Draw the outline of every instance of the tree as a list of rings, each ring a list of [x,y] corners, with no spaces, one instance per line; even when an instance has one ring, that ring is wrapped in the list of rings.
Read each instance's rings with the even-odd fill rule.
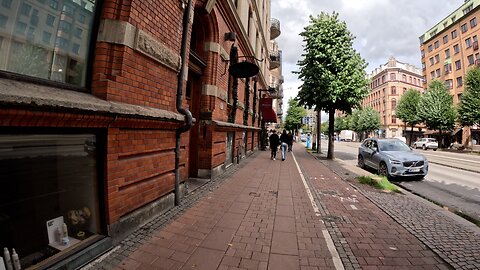
[[[350,129],[360,134],[360,140],[364,139],[365,135],[379,128],[380,126],[380,114],[371,107],[365,107],[367,108],[354,110],[349,117],[349,129]]]
[[[309,108],[315,107],[315,110],[326,111],[329,115],[329,125],[328,130],[329,138],[327,159],[334,159],[334,136],[335,110],[351,113],[352,108],[358,107],[361,101],[368,93],[365,69],[367,64],[353,48],[353,41],[354,37],[350,32],[344,22],[339,21],[338,13],[328,14],[323,12],[316,17],[310,16],[310,23],[300,35],[303,37],[304,47],[303,59],[298,62],[300,70],[294,73],[299,74],[299,78],[302,82],[297,98],[300,104]]]
[[[416,89],[410,89],[404,93],[400,99],[396,109],[396,115],[398,119],[399,119],[411,127],[410,139],[409,140],[411,144],[413,137],[413,130],[414,126],[420,123],[421,119],[419,115],[419,105],[421,98],[421,94]]]
[[[345,116],[340,116],[336,118],[335,119],[334,128],[334,132],[339,132],[342,130],[350,129],[349,128],[349,121],[347,117]]]
[[[290,130],[295,130],[295,134],[296,133],[298,129],[302,124],[302,118],[306,116],[307,114],[306,109],[301,106],[298,103],[295,99],[291,98],[288,101],[288,106],[286,118],[285,123],[285,129]]]
[[[480,125],[480,68],[474,67],[467,72],[465,86],[461,101],[460,101],[458,110],[459,116],[459,122],[464,126]]]
[[[435,130],[439,130],[440,136],[439,145],[440,149],[443,145],[442,140],[442,131],[451,130],[454,126],[456,116],[456,112],[453,103],[453,99],[444,83],[434,80],[429,85],[427,91],[419,103],[420,105],[419,116],[429,129]]]
[[[365,134],[367,134],[377,129],[379,129],[380,125],[380,116],[378,112],[376,111],[371,107],[366,107],[365,109],[359,110],[360,114],[358,118],[358,124],[357,124],[360,130]]]

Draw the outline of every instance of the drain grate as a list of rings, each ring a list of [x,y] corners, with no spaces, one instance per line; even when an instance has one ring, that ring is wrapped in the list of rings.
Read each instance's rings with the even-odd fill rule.
[[[328,215],[321,218],[321,219],[326,222],[344,222],[344,219],[342,217],[338,216],[330,215]]]
[[[278,196],[278,191],[269,191],[269,193],[275,196]]]
[[[260,194],[259,194],[255,192],[250,192],[249,195],[252,196],[256,197],[260,197]]]
[[[317,190],[318,193],[322,195],[338,195],[340,194],[336,191],[332,190]]]

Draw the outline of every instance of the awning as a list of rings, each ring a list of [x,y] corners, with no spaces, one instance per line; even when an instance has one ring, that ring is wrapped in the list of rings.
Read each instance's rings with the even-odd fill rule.
[[[277,116],[275,112],[272,108],[272,98],[262,98],[261,108],[262,116],[265,122],[272,122],[276,123],[277,121]]]

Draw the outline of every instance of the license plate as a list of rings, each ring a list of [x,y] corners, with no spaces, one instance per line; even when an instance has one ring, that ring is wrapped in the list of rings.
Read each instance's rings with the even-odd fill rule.
[[[413,168],[408,170],[410,171],[408,172],[418,172],[421,170],[418,168]]]

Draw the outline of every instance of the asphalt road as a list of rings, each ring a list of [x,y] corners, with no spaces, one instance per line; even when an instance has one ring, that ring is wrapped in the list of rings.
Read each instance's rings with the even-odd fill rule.
[[[425,155],[430,163],[429,175],[422,181],[411,181],[404,179],[398,180],[397,184],[410,191],[421,196],[437,203],[452,211],[480,220],[480,155],[476,155],[468,153],[453,153],[444,151],[420,150],[413,150]],[[359,143],[355,142],[335,142],[335,158],[340,159],[351,165],[357,165],[357,156]],[[322,144],[322,152],[327,152],[327,144]]]

